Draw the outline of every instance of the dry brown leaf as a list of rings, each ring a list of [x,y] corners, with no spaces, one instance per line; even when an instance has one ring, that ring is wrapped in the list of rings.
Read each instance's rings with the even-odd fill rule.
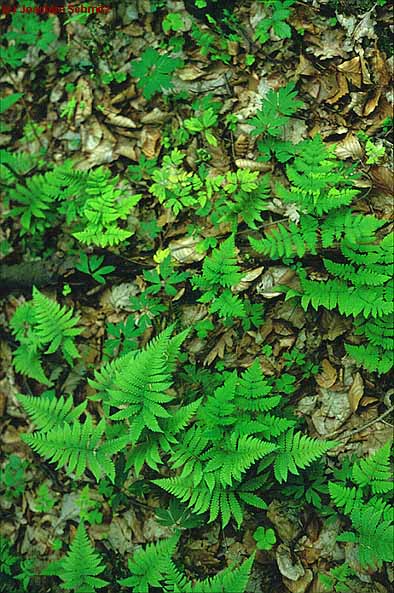
[[[327,99],[327,103],[331,104],[335,104],[336,103],[344,96],[349,92],[349,89],[347,79],[345,75],[339,72],[336,77],[338,86],[335,95]]]
[[[366,101],[363,111],[363,115],[367,116],[371,114],[375,110],[378,105],[381,95],[382,91],[380,88],[376,88],[374,93],[372,97]]]
[[[354,134],[350,132],[345,138],[336,144],[335,154],[338,158],[343,159],[351,158],[354,159],[359,159],[363,157],[364,152],[359,140]]]
[[[353,59],[343,62],[337,66],[337,69],[343,73],[346,77],[349,80],[356,86],[359,88],[361,87],[362,75],[360,57],[356,55]]]
[[[258,278],[261,274],[264,268],[263,266],[262,266],[248,271],[245,275],[243,275],[239,283],[234,287],[233,292],[238,293],[248,289],[251,283]]]
[[[141,135],[141,149],[143,153],[147,158],[151,159],[158,156],[161,146],[160,142],[161,138],[161,131],[157,128],[143,128]]]
[[[357,409],[364,392],[364,383],[361,375],[357,372],[355,376],[352,384],[348,394],[349,401],[350,407],[352,412],[355,412]]]
[[[206,357],[204,361],[204,366],[209,365],[218,357],[223,360],[226,346],[231,349],[233,345],[233,339],[234,331],[230,330],[221,336],[219,340]]]
[[[75,97],[77,104],[75,115],[75,124],[78,126],[89,117],[92,113],[92,105],[93,97],[91,88],[88,81],[82,77],[78,79],[77,87],[75,93]]]
[[[117,114],[116,112],[111,111],[106,108],[103,108],[102,111],[106,118],[107,123],[121,127],[134,129],[137,128],[137,124],[131,119],[125,116]]]
[[[371,167],[370,172],[369,172],[372,178],[375,185],[386,195],[392,197],[394,192],[394,176],[393,172],[389,169],[385,167],[379,166]]]
[[[272,165],[268,164],[269,163],[260,162],[249,159],[236,159],[235,164],[238,168],[243,169],[248,169],[252,171],[257,171],[266,172],[271,170],[272,169]]]
[[[320,387],[328,388],[334,385],[337,379],[337,371],[331,364],[327,358],[322,361],[322,372],[316,376],[316,381]]]
[[[192,64],[187,66],[181,70],[178,71],[178,75],[181,80],[186,81],[190,81],[198,79],[204,76],[206,73],[204,70]]]
[[[376,397],[372,396],[363,396],[359,402],[361,406],[366,407],[372,404],[376,404],[376,403],[380,402],[380,399]]]
[[[178,240],[171,241],[168,246],[171,252],[171,256],[180,263],[191,263],[200,261],[205,258],[205,254],[196,251],[196,246],[202,239],[201,237],[197,237],[185,236]]]

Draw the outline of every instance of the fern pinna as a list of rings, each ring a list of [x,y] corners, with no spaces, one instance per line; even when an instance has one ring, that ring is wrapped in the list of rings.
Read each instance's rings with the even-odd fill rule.
[[[345,477],[355,485],[349,486],[342,482],[329,481],[329,492],[333,503],[340,509],[342,513],[349,517],[354,531],[342,533],[337,540],[357,544],[359,561],[364,566],[374,567],[381,566],[383,561],[394,562],[394,507],[388,503],[388,497],[393,489],[392,473],[390,463],[391,459],[391,443],[387,442],[386,444],[366,459],[362,459],[356,462],[346,476],[341,475],[342,480]]]
[[[298,297],[305,310],[310,305],[316,309],[323,307],[330,310],[336,308],[343,314],[355,318],[356,334],[365,336],[367,345],[346,345],[347,352],[360,364],[381,374],[389,371],[393,363],[391,353],[394,344],[392,286],[391,268],[394,264],[392,245],[393,238],[392,234],[378,240],[376,233],[384,223],[373,216],[354,215],[348,208],[360,192],[352,187],[354,175],[334,157],[333,150],[325,146],[317,135],[313,140],[306,140],[298,145],[296,159],[286,168],[290,186],[277,185],[277,193],[284,203],[293,203],[299,211],[299,224],[290,221],[286,226],[280,223],[261,239],[250,238],[250,243],[255,250],[274,259],[286,258],[290,260],[303,257],[308,253],[315,255],[334,246],[338,248],[338,262],[324,257],[322,262],[329,276],[326,281],[309,280],[303,267],[298,267],[301,288],[287,291],[286,299]]]

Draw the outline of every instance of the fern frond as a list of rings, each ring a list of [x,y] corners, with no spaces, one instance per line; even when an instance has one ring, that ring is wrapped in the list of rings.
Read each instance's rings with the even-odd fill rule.
[[[303,469],[320,457],[336,444],[335,442],[321,441],[306,436],[299,432],[294,434],[294,430],[290,429],[287,433],[279,436],[278,441],[278,450],[275,457],[274,468],[274,474],[279,483],[287,480],[288,472],[298,475],[299,473],[298,468]]]
[[[253,363],[241,376],[238,382],[237,391],[237,405],[242,411],[255,412],[266,412],[278,406],[282,398],[278,395],[268,397],[272,390],[272,388],[264,376],[260,365],[257,358]]]
[[[375,452],[375,454],[365,459],[359,461],[354,465],[352,473],[352,480],[361,487],[370,486],[373,494],[378,494],[388,492],[393,489],[392,475],[390,465],[390,457],[391,443],[388,441],[385,445]]]
[[[391,520],[385,519],[382,515],[381,509],[377,509],[373,504],[370,503],[364,506],[356,506],[351,515],[352,526],[358,531],[359,558],[360,562],[363,566],[368,566],[373,568],[382,566],[383,562],[394,562],[394,526]]]
[[[162,540],[154,544],[152,543],[148,544],[145,549],[140,549],[135,552],[132,559],[128,559],[128,567],[131,574],[129,577],[116,581],[121,585],[125,587],[131,587],[134,593],[149,593],[149,587],[156,587],[160,588],[169,567],[171,572],[170,562],[175,550],[179,537],[180,536],[176,535],[166,540]]]
[[[362,493],[360,489],[355,487],[349,487],[333,482],[329,482],[328,486],[331,499],[335,505],[342,509],[343,506],[343,511],[346,515],[350,515],[350,514],[355,507],[363,503],[362,497]]]
[[[164,431],[157,419],[169,418],[170,414],[162,405],[171,401],[174,396],[165,393],[173,383],[167,362],[168,358],[168,350],[171,341],[170,336],[173,328],[169,327],[149,343],[145,350],[139,352],[132,358],[126,356],[122,368],[117,371],[113,380],[113,386],[108,390],[110,404],[122,409],[111,417],[115,420],[130,418],[130,439],[132,443],[136,443],[145,427],[154,432],[163,433]]]
[[[86,400],[74,408],[73,396],[67,398],[61,397],[57,399],[54,395],[54,391],[50,392],[46,392],[39,397],[17,394],[17,399],[22,405],[37,428],[44,432],[47,432],[57,426],[61,426],[65,423],[69,423],[77,419],[85,411],[87,404]]]
[[[60,307],[59,304],[45,296],[37,289],[33,287],[33,301],[34,314],[36,325],[33,329],[43,344],[49,344],[46,353],[53,353],[60,347],[61,347],[67,361],[80,356],[73,342],[73,338],[81,333],[82,329],[75,327],[79,320],[79,315],[73,317],[73,313],[72,309],[67,310],[66,306]]]
[[[245,317],[246,313],[243,301],[242,301],[238,295],[232,294],[230,290],[226,289],[221,295],[214,299],[209,309],[210,313],[218,313],[219,317],[222,318]]]
[[[63,582],[61,586],[64,589],[70,589],[77,593],[95,593],[96,589],[100,589],[109,584],[108,582],[98,577],[105,569],[101,562],[100,556],[95,551],[86,532],[84,525],[80,523],[73,541],[72,541],[69,551],[61,561],[61,570],[59,575]]]
[[[389,372],[392,368],[394,363],[392,353],[378,346],[375,346],[371,344],[364,345],[357,345],[345,344],[346,352],[355,360],[357,364],[362,366],[371,372],[375,371],[379,374],[384,374]]]
[[[30,377],[43,384],[49,386],[53,384],[49,381],[45,374],[41,361],[38,345],[34,340],[22,344],[13,352],[13,364],[15,371],[24,375]]]
[[[93,426],[92,418],[88,415],[84,423],[75,421],[71,424],[65,424],[53,427],[50,432],[37,432],[33,434],[22,434],[22,439],[44,458],[57,463],[57,469],[66,465],[69,472],[75,472],[76,478],[80,477],[86,468],[90,469],[98,481],[103,474],[107,475],[113,483],[115,475],[115,468],[110,456],[123,448],[127,442],[126,438],[122,437],[108,441],[103,444],[99,444],[105,429],[105,419],[101,420],[97,426]]]
[[[289,222],[287,227],[279,223],[276,228],[271,229],[266,235],[264,239],[257,240],[249,236],[249,241],[251,245],[258,253],[262,253],[268,256],[272,259],[302,257],[307,253],[316,254],[318,238],[318,220],[310,216],[302,216],[299,226],[292,222]]]

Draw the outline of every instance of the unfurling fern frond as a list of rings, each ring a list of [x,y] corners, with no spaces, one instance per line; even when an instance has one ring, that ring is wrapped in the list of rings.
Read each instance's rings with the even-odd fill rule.
[[[105,419],[101,420],[97,426],[93,425],[91,417],[88,415],[84,423],[74,422],[53,427],[49,432],[40,432],[22,435],[22,439],[44,458],[57,463],[57,469],[66,465],[69,472],[75,472],[76,477],[80,477],[86,468],[90,469],[98,481],[103,474],[107,475],[113,483],[115,475],[115,468],[110,456],[119,451],[125,446],[128,440],[125,436],[99,444],[105,429]]]
[[[83,524],[81,523],[71,544],[69,551],[66,555],[60,562],[60,567],[59,576],[63,582],[62,587],[64,589],[72,590],[76,593],[95,593],[96,589],[100,589],[108,585],[108,582],[98,577],[105,569],[98,553],[96,553],[90,541],[87,533]]]
[[[379,494],[391,491],[394,485],[392,481],[392,473],[390,467],[390,457],[391,443],[389,441],[373,455],[365,459],[359,461],[354,465],[352,473],[352,480],[361,487],[369,486],[374,494]]]
[[[77,419],[85,411],[87,404],[86,400],[74,408],[73,396],[56,398],[53,391],[43,393],[40,397],[17,394],[17,399],[22,405],[37,428],[43,432],[47,432],[57,426],[61,426],[65,423],[69,423]]]
[[[290,429],[287,433],[280,435],[278,439],[278,449],[275,455],[274,470],[275,477],[280,483],[287,480],[288,472],[298,475],[299,473],[298,468],[303,469],[327,452],[331,448],[337,445],[337,443],[313,439],[298,432],[294,434],[294,430]]]

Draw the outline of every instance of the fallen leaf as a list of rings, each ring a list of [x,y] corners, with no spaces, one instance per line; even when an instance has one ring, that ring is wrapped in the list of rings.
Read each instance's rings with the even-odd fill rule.
[[[144,155],[149,159],[151,159],[158,156],[161,146],[160,142],[161,138],[161,131],[157,128],[143,128],[141,135],[141,149]]]
[[[357,56],[352,59],[344,62],[343,62],[337,66],[337,69],[344,74],[349,81],[353,84],[359,88],[361,87],[362,77],[360,58],[361,57]]]
[[[364,153],[363,149],[357,136],[350,132],[345,138],[336,144],[335,153],[338,158],[343,159],[351,158],[355,160],[357,159],[361,159]]]
[[[327,358],[322,361],[322,367],[323,371],[316,376],[316,381],[320,387],[328,388],[334,385],[337,379],[337,372],[335,368],[331,364]]]
[[[361,375],[357,372],[355,376],[352,384],[348,394],[349,402],[351,411],[354,412],[357,410],[360,401],[364,393],[364,383]]]

